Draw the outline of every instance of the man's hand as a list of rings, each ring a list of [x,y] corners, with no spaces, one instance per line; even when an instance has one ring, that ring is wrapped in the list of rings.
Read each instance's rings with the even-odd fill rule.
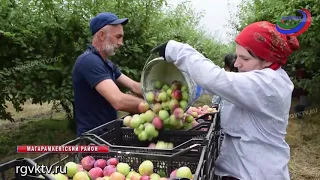
[[[121,74],[121,76],[116,80],[119,85],[127,88],[132,92],[139,96],[139,97],[143,97],[142,94],[142,89],[141,84],[135,81],[123,74]]]
[[[142,88],[141,83],[135,82],[132,90],[131,91],[140,97],[144,98],[143,97],[142,92]]]

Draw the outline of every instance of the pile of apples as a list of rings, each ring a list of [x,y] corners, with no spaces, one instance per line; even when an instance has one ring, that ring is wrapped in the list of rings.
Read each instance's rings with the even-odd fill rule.
[[[187,111],[187,114],[189,114],[196,118],[198,118],[206,114],[211,113],[211,114],[217,112],[217,109],[209,106],[208,105],[204,105],[201,107],[202,106],[196,107],[191,106]],[[210,119],[211,119],[211,117],[207,117]]]
[[[167,180],[177,178],[184,178],[193,179],[193,175],[189,167],[184,166],[174,170],[170,173],[170,177],[166,177],[163,173],[155,173],[153,164],[150,160],[146,160],[141,163],[137,171],[131,168],[129,164],[120,162],[117,158],[111,158],[107,160],[103,159],[96,159],[91,156],[86,156],[81,160],[80,164],[73,162],[69,162],[65,164],[67,170],[67,174],[50,174],[57,180],[69,180],[69,178],[73,180]]]
[[[189,95],[188,86],[179,81],[174,80],[170,85],[166,83],[159,81],[155,81],[153,90],[148,92],[145,94],[146,100],[148,103],[153,105],[153,110],[158,111],[162,109],[173,112],[175,108],[180,107],[184,110],[187,106],[188,105]]]
[[[172,81],[171,87],[167,84],[156,81],[154,90],[146,93],[146,102],[139,103],[139,108],[140,114],[135,114],[131,116],[126,116],[123,120],[123,125],[127,127],[133,128],[135,133],[140,141],[150,141],[154,138],[158,137],[160,129],[169,130],[175,129],[176,130],[183,129],[187,130],[190,129],[198,124],[195,120],[195,116],[191,114],[185,113],[184,109],[186,108],[189,97],[188,91],[188,87],[180,82],[176,81]],[[151,104],[153,108],[151,109],[149,104]]]
[[[148,148],[155,149],[173,149],[174,146],[173,143],[169,142],[159,141],[158,140],[156,144],[154,143],[150,143],[148,147]]]

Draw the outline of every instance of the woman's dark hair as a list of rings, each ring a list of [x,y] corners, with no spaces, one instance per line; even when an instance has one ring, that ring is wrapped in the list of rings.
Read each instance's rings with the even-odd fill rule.
[[[227,54],[224,59],[225,68],[231,69],[229,70],[232,72],[238,72],[238,69],[235,67],[234,66],[235,61],[237,57],[235,54],[231,53],[229,54]]]
[[[255,58],[259,59],[261,61],[266,61],[261,58],[255,55],[252,51],[248,50],[247,50],[250,55]]]

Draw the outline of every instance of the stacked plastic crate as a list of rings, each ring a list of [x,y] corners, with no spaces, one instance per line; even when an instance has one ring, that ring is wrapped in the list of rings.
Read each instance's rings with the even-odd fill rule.
[[[150,160],[153,164],[153,172],[169,179],[179,179],[172,176],[169,178],[171,173],[175,170],[184,166],[190,168],[193,175],[193,180],[217,180],[219,177],[214,176],[214,162],[219,153],[220,141],[220,108],[216,104],[217,112],[204,115],[196,119],[200,124],[188,130],[164,130],[160,131],[158,137],[151,141],[140,141],[134,133],[134,129],[123,126],[123,117],[98,127],[87,132],[81,137],[64,144],[64,146],[69,145],[106,145],[110,148],[108,153],[46,153],[34,159],[17,159],[0,165],[0,179],[4,180],[15,179],[54,179],[53,176],[38,173],[23,175],[15,171],[17,166],[27,165],[31,167],[36,163],[39,165],[43,165],[51,167],[58,166],[63,166],[68,162],[80,163],[83,158],[87,156],[91,156],[95,159],[104,159],[117,158],[120,162],[129,164],[134,171],[139,171],[139,165],[146,160]],[[169,142],[173,144],[173,148],[165,149],[151,148],[147,146],[151,143],[155,143],[158,141]]]

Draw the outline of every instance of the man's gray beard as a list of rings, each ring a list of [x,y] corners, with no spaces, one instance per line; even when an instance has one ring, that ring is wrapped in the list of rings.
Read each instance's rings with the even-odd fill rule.
[[[111,45],[108,45],[104,47],[104,50],[108,56],[112,56],[115,55],[115,48],[110,46]]]

